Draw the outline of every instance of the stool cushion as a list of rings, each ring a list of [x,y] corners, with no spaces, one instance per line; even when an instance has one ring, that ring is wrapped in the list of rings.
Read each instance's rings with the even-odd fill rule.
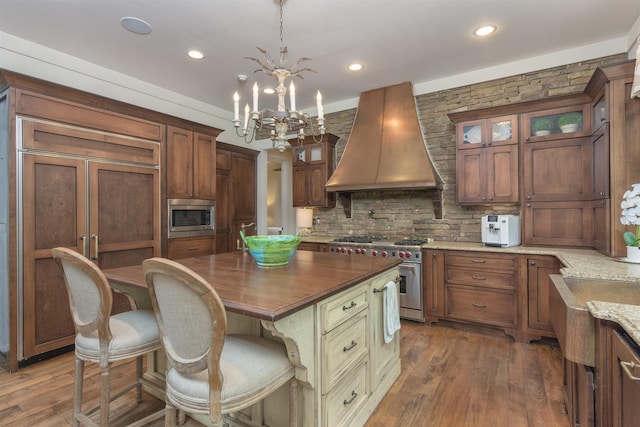
[[[225,408],[233,407],[235,402],[259,392],[266,384],[281,385],[287,382],[293,375],[294,367],[287,358],[286,348],[281,344],[268,339],[255,336],[243,335],[228,335],[225,340],[221,356],[220,367],[224,377],[221,395],[222,412],[226,414]],[[183,374],[172,368],[167,374],[166,383],[167,393],[176,401],[196,412],[209,413],[209,388],[208,373],[207,369],[195,374]]]
[[[151,351],[161,346],[156,320],[152,310],[133,310],[110,316],[109,321],[109,326],[112,336],[108,352],[110,361],[120,360]],[[98,362],[100,358],[98,334],[96,330],[90,334],[77,333],[75,343],[76,347],[75,351],[79,358],[89,361]]]

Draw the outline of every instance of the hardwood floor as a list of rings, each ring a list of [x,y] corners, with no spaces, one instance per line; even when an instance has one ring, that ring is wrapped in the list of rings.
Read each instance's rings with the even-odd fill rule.
[[[465,328],[421,324],[403,321],[401,332],[402,374],[364,427],[424,426],[435,427],[469,426],[478,427],[515,427],[520,426],[569,427],[569,419],[563,412],[561,352],[557,345],[546,343],[521,344],[509,338]],[[22,369],[13,375],[0,371],[0,426],[71,426],[73,371],[73,354],[69,353]],[[112,405],[112,426],[120,426],[161,409],[164,403],[145,393],[142,403],[136,404],[134,391]],[[88,364],[86,370],[85,391],[90,407],[97,402],[99,391],[99,371],[95,365]],[[112,390],[117,390],[133,378],[134,366],[132,362],[114,364],[112,372]],[[200,426],[197,422],[188,419],[186,426]],[[163,419],[149,425],[162,427]]]

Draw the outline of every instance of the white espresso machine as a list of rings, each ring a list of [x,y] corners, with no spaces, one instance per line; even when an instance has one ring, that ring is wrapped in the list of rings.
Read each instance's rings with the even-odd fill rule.
[[[516,215],[484,215],[481,220],[482,234],[482,242],[485,246],[504,247],[518,246],[521,242],[520,229],[520,217]]]

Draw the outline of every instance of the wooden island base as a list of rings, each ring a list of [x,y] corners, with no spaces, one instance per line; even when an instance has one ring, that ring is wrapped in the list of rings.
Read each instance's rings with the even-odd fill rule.
[[[344,257],[333,254],[298,251],[287,266],[268,269],[258,267],[248,254],[231,253],[177,260],[207,279],[218,292],[227,310],[229,333],[261,334],[284,342],[290,360],[296,367],[296,375],[302,395],[299,425],[306,427],[363,426],[400,374],[399,332],[389,344],[384,342],[383,298],[386,284],[397,280],[399,260]],[[262,403],[233,416],[238,420],[275,427],[288,425],[288,387],[283,387]],[[148,307],[141,267],[135,266],[104,271],[112,285],[123,292],[130,294],[140,308]],[[157,353],[148,359],[146,376],[155,386],[147,390],[152,394],[163,400],[165,364],[163,354]]]

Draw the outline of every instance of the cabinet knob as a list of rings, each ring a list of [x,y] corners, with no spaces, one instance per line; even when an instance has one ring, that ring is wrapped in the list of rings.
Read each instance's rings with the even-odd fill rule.
[[[490,202],[492,200],[494,199],[491,197],[489,197]]]
[[[605,117],[601,117],[600,121],[603,122],[607,119]]]
[[[524,139],[526,140],[524,141],[528,142],[532,139],[529,137],[528,137]]]
[[[527,195],[526,198],[527,200],[531,200],[531,195]]]
[[[526,204],[527,207],[531,207],[531,204],[529,203]]]
[[[531,261],[530,264],[531,265],[536,265],[535,261]]]
[[[485,200],[487,199],[483,196],[482,195],[481,200],[485,201],[483,200]]]
[[[604,192],[601,191],[600,194],[600,196],[604,196]]]
[[[601,200],[600,203],[601,206],[604,206],[605,205],[605,201],[603,200]]]
[[[436,253],[432,253],[432,257],[436,258],[435,257],[438,255]]]

